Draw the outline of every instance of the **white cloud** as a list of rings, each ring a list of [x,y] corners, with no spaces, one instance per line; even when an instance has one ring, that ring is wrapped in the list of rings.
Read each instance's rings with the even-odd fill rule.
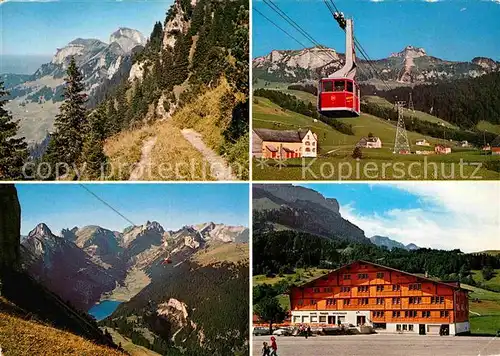
[[[395,183],[390,185],[418,196],[421,202],[422,208],[414,209],[396,209],[371,215],[364,215],[357,212],[354,206],[350,205],[341,207],[341,212],[344,217],[363,229],[368,237],[375,235],[387,236],[405,244],[414,243],[422,247],[449,249],[458,248],[465,252],[471,252],[489,249],[500,249],[500,182],[413,182],[409,183]]]

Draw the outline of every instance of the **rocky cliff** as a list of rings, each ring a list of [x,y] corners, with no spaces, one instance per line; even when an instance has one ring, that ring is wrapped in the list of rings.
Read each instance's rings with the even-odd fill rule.
[[[0,187],[0,269],[16,267],[20,261],[20,252],[19,247],[21,220],[21,210],[17,195],[17,191],[14,185],[10,184],[1,184]]]
[[[311,189],[303,187],[285,184],[273,184],[269,185],[253,185],[253,208],[254,212],[253,231],[258,233],[278,229],[285,229],[296,230],[330,238],[339,238],[361,243],[371,243],[366,237],[363,230],[342,217],[339,211],[339,204],[336,199],[326,198],[321,194]]]

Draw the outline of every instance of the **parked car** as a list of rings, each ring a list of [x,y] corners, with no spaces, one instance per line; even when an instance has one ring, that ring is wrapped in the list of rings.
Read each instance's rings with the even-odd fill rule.
[[[280,336],[290,336],[292,334],[290,330],[282,328],[278,329],[273,331],[273,335]]]
[[[253,331],[253,335],[256,336],[262,336],[269,335],[269,328],[259,327],[254,327]]]

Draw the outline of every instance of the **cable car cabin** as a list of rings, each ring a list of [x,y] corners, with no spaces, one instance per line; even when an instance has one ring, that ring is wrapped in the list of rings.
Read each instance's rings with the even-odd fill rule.
[[[322,78],[319,84],[318,97],[318,111],[324,116],[337,118],[352,117],[358,117],[360,114],[360,107],[359,88],[354,80],[345,78],[341,78],[337,79],[333,78]]]

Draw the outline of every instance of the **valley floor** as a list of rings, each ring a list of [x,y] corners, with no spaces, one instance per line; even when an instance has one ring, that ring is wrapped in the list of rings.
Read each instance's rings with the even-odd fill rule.
[[[455,356],[488,356],[500,355],[500,338],[463,336],[452,336],[442,337],[438,336],[402,335],[393,335],[375,334],[370,335],[330,336],[317,336],[306,339],[302,337],[277,337],[279,356],[308,356],[312,355],[319,356],[344,356],[359,355],[382,356],[420,356],[424,355]],[[258,336],[253,338],[253,356],[260,356],[263,342],[269,342],[269,336]]]

